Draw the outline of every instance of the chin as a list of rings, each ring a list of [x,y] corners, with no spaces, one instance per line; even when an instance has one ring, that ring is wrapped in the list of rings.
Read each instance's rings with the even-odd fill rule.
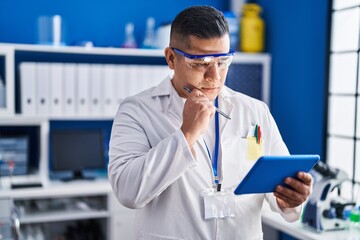
[[[210,101],[214,101],[217,96],[218,95],[207,95],[207,96],[209,100]]]

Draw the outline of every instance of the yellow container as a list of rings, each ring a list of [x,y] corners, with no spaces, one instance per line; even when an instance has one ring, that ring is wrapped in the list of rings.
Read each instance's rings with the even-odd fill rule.
[[[261,11],[261,7],[259,5],[251,3],[252,4],[244,4],[243,9],[243,13],[240,24],[240,45],[239,47],[241,51],[246,52],[262,52],[264,49],[264,22],[259,15]]]

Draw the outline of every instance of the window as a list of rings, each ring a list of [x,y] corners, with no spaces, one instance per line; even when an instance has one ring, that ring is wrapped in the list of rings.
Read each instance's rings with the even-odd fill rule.
[[[356,192],[359,188],[354,188],[352,182],[360,182],[360,104],[359,57],[360,49],[359,45],[360,27],[360,0],[334,0],[332,13],[331,29],[329,70],[328,105],[328,109],[326,145],[326,156],[327,162],[330,166],[341,169],[346,172],[352,181],[345,182],[342,186],[342,196],[350,198],[360,198]]]

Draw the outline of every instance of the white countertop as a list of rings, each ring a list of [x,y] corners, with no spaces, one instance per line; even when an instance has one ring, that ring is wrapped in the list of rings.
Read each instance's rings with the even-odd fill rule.
[[[342,230],[322,232],[317,232],[310,229],[302,224],[300,220],[293,223],[290,223],[283,219],[279,214],[272,212],[268,209],[264,209],[262,215],[262,222],[267,225],[275,229],[285,233],[296,238],[303,240],[360,240],[360,228],[356,230],[352,231],[348,230]]]

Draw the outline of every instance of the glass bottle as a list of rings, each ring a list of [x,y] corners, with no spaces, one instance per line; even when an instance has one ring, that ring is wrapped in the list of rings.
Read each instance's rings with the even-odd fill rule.
[[[155,48],[155,40],[156,42],[155,36],[156,38],[155,31],[155,20],[153,17],[149,17],[147,20],[146,28],[146,32],[142,47],[143,48],[145,48],[150,49]]]
[[[124,48],[136,48],[137,46],[134,35],[134,24],[132,23],[127,23],[125,27],[125,40],[122,46]]]

